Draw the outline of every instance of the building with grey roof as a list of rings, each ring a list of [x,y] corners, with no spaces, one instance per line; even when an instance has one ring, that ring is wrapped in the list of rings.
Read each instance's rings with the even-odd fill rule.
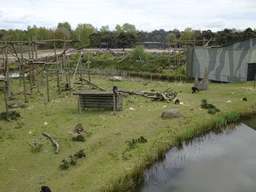
[[[209,68],[208,69],[208,74],[209,80],[215,81],[226,82],[233,82],[248,81],[253,80],[256,73],[256,36],[251,38],[250,38],[237,42],[220,47],[187,47],[187,76],[195,77],[197,73],[199,78],[204,78],[205,67]]]

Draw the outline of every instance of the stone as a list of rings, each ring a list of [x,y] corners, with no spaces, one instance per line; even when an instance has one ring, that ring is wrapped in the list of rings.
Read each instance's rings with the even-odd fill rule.
[[[83,128],[82,124],[78,123],[80,124],[77,124],[75,128],[73,129],[73,133],[76,134],[86,133],[85,132]]]
[[[197,86],[196,86],[200,91],[200,89],[207,90],[208,90],[209,86],[208,71],[207,67],[205,67],[205,72],[203,80],[199,82]]]
[[[169,110],[163,111],[162,113],[162,117],[166,118],[179,117],[181,116],[181,111],[178,109],[171,109]]]

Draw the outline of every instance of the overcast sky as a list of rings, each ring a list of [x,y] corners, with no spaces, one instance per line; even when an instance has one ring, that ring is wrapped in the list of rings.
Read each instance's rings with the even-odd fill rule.
[[[37,27],[56,28],[59,22],[68,22],[74,31],[78,23],[88,23],[99,29],[102,26],[108,25],[111,31],[115,29],[116,24],[122,25],[125,23],[135,24],[136,29],[150,32],[156,29],[172,30],[176,28],[182,31],[186,28],[191,28],[197,30],[211,30],[215,32],[226,28],[230,29],[234,28],[244,30],[249,27],[256,28],[256,0],[165,0],[1,0],[0,7],[0,29],[20,29],[25,30],[29,26],[37,25]]]

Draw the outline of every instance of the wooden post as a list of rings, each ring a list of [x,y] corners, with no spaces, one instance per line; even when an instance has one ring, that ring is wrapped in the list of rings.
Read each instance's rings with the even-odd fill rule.
[[[34,37],[32,35],[31,42],[31,47],[32,59],[34,59],[34,41],[33,43]]]
[[[29,61],[31,58],[31,41],[29,36]]]
[[[39,92],[40,91],[39,88],[40,85],[39,80],[39,71],[38,67],[39,69],[38,64],[36,68],[37,76],[37,91]]]
[[[21,88],[21,62],[19,65],[19,85]]]
[[[8,98],[9,98],[11,94],[10,87],[9,75],[8,60],[8,53],[7,46],[7,42],[5,39],[5,47],[6,45],[5,50],[5,72],[6,84],[7,82],[6,87],[7,85]]]
[[[70,98],[72,96],[71,91],[71,84],[70,79],[71,79],[70,74],[70,64],[68,59],[68,76],[69,78],[68,78],[69,92]]]
[[[54,51],[56,63],[57,63],[56,68],[59,69],[58,61],[58,57],[56,51],[56,45],[54,40]],[[55,39],[55,38],[54,37],[54,39]]]
[[[35,43],[34,42],[35,46],[35,57],[37,60],[37,44]],[[34,41],[36,41],[36,35],[34,38]]]
[[[33,88],[32,75],[32,69],[30,68],[32,68],[31,64],[29,64],[30,76],[30,86],[31,96],[32,99],[33,95],[33,89],[32,86]]]
[[[60,95],[60,83],[59,72],[59,68],[57,71],[57,85],[59,93]]]
[[[27,102],[27,95],[26,90],[25,77],[25,69],[24,71],[25,66],[23,64],[22,68],[23,74],[23,80],[24,92],[25,102]]]
[[[63,58],[63,67],[66,68],[66,55],[65,51],[66,45],[65,37],[64,38],[63,52],[64,50]],[[66,83],[68,80],[67,79],[67,75],[66,78]]]
[[[7,94],[6,93],[8,88],[8,84],[6,80],[5,82],[5,87],[4,94],[5,100],[6,112],[8,122],[9,120],[9,113],[7,99]]]
[[[50,101],[49,94],[49,83],[48,74],[48,70],[46,70],[46,74],[47,88],[47,101],[49,102]]]
[[[88,64],[88,69],[89,83],[89,90],[91,90],[91,83],[90,70],[89,57],[89,51],[87,49],[88,55],[88,62],[87,60]]]

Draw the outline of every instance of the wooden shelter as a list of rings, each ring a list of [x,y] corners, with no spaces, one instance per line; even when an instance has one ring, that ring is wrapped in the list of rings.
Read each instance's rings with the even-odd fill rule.
[[[115,94],[111,91],[89,91],[79,90],[75,92],[74,91],[73,95],[78,95],[78,104],[79,110],[81,113],[81,108],[99,108],[97,109],[104,108],[113,108],[114,112],[117,109],[123,109],[122,94]]]

